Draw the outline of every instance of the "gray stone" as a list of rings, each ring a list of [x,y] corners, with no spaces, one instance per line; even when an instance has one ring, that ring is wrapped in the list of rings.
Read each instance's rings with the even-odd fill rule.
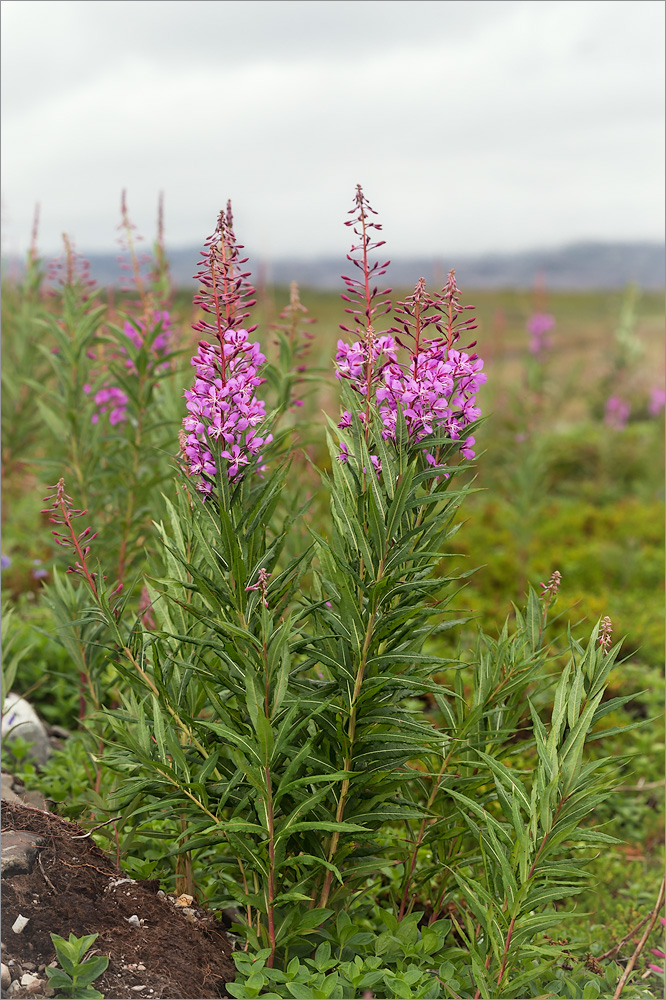
[[[36,790],[27,791],[19,780],[9,773],[2,771],[1,780],[1,797],[4,801],[24,803],[35,807],[43,811],[47,811],[46,801],[42,794]]]
[[[6,748],[11,751],[11,741],[19,737],[32,744],[28,751],[28,755],[36,764],[41,765],[45,764],[52,752],[48,735],[45,727],[30,704],[18,694],[10,692],[6,698],[3,707],[1,732]]]
[[[11,973],[8,966],[3,962],[1,965],[1,985],[3,990],[7,990],[11,982]]]
[[[10,831],[2,835],[0,873],[2,877],[19,874],[29,874],[32,870],[37,853],[37,847],[43,843],[44,839],[35,834],[22,831]]]
[[[13,775],[2,771],[1,778],[1,798],[6,801],[13,802],[20,802],[21,800],[20,796],[15,792],[12,786],[13,782]]]

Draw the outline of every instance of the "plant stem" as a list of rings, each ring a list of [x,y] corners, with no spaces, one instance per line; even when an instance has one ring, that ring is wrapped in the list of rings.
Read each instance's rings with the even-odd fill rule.
[[[351,700],[348,730],[349,747],[344,762],[344,772],[352,772],[353,746],[355,734],[358,698],[360,694],[375,622],[376,608],[370,614],[353,692]],[[336,812],[336,823],[342,822],[351,780],[345,777],[342,784]],[[333,876],[333,872],[329,869],[326,874],[320,900],[320,907],[325,907],[329,896]],[[340,831],[334,831],[329,850],[328,861],[332,863],[340,838]],[[377,582],[383,577],[384,560],[382,558],[377,576]]]
[[[618,982],[615,992],[613,996],[613,1000],[619,1000],[625,985],[637,959],[638,959],[656,921],[664,902],[666,879],[662,878],[656,903],[650,916],[648,924],[640,940],[627,964],[623,973]]]
[[[398,916],[398,922],[401,922],[405,914],[406,905],[412,878],[416,862],[418,851],[420,847],[425,833],[428,818],[424,816],[420,827],[418,836],[412,853],[409,871],[408,873]],[[453,753],[452,749],[443,761],[437,776],[437,778],[427,803],[426,809],[429,812],[432,806],[447,767]]]
[[[276,946],[274,915],[275,881],[275,852],[274,829],[274,815],[270,769],[267,765],[264,772],[265,774],[267,795],[267,818],[269,839],[268,844],[269,862],[267,915],[270,952],[266,964],[268,968],[272,968],[274,963]]]

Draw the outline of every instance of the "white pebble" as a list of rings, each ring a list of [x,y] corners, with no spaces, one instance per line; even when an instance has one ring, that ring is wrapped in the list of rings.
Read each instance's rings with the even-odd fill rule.
[[[131,926],[139,928],[141,926],[141,922],[137,914],[128,917],[130,918],[125,918]]]
[[[13,933],[19,934],[21,933],[29,921],[29,918],[22,916],[20,913],[12,926]]]

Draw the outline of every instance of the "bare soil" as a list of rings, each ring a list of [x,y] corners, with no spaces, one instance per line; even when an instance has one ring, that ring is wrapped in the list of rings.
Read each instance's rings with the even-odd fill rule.
[[[187,906],[160,892],[158,880],[130,881],[80,827],[61,818],[28,805],[2,801],[2,833],[11,838],[13,831],[28,831],[40,838],[30,873],[5,875],[2,880],[2,962],[17,965],[45,980],[44,967],[56,959],[50,931],[65,937],[99,933],[91,952],[109,957],[108,970],[93,984],[108,999],[161,998],[165,1000],[203,1000],[228,996],[224,985],[235,978],[230,943],[216,918],[193,905]],[[30,919],[20,935],[11,928],[19,914]],[[45,996],[25,989],[12,996]]]

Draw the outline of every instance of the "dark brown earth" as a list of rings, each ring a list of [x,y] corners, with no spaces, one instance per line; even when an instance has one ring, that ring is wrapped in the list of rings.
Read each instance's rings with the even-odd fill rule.
[[[115,864],[77,825],[29,805],[2,801],[3,854],[20,830],[35,835],[36,849],[28,852],[31,870],[25,873],[5,869],[2,880],[2,962],[10,966],[15,979],[25,970],[45,980],[44,967],[56,959],[49,931],[68,938],[71,931],[77,936],[99,933],[91,952],[109,957],[108,969],[92,984],[109,999],[147,998],[170,1000],[206,1000],[226,996],[225,983],[236,978],[230,943],[213,916],[188,903],[187,897],[178,901],[159,892],[158,880],[140,881],[127,880]],[[19,935],[11,929],[19,913],[30,920]],[[12,994],[17,997],[49,995],[43,991],[29,992],[27,988]],[[129,923],[130,916],[140,919],[139,927]]]

